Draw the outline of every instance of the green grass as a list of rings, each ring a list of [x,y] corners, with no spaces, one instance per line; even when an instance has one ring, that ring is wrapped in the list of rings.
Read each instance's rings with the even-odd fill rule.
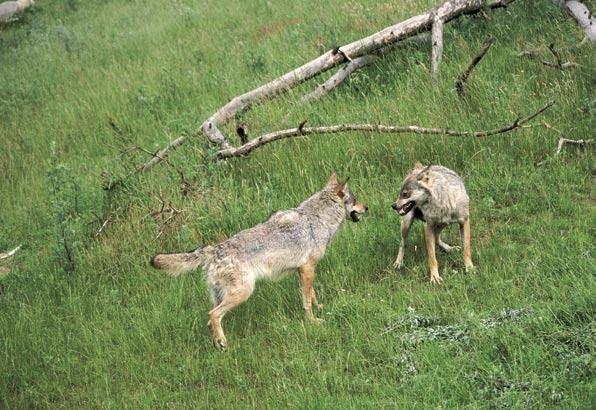
[[[0,264],[0,408],[60,407],[143,408],[153,407],[442,408],[593,408],[595,403],[594,165],[592,150],[569,146],[554,158],[558,134],[541,126],[483,139],[349,133],[277,142],[254,152],[250,158],[218,162],[204,137],[192,138],[164,163],[143,176],[127,178],[123,186],[111,193],[101,189],[107,180],[124,177],[147,156],[133,146],[153,151],[172,138],[193,131],[225,101],[312,59],[322,51],[354,40],[426,9],[436,2],[308,1],[139,1],[58,0],[38,3],[16,24],[0,29],[0,251],[24,244],[17,256]],[[492,20],[465,17],[446,25],[446,42],[438,87],[431,87],[428,45],[411,45],[359,72],[322,101],[298,108],[295,102],[315,85],[311,82],[242,115],[253,135],[281,128],[288,112],[290,126],[307,118],[310,125],[357,122],[481,129],[503,125],[555,98],[557,104],[540,118],[572,138],[592,138],[594,125],[594,46],[575,47],[582,35],[573,22],[549,2],[518,1],[508,9],[491,12]],[[351,189],[371,210],[360,224],[346,223],[319,265],[315,286],[325,308],[316,313],[327,321],[321,326],[305,323],[295,274],[275,283],[259,283],[252,297],[223,321],[231,347],[224,353],[212,349],[206,327],[209,300],[200,272],[173,279],[148,268],[148,259],[158,251],[184,250],[218,241],[266,219],[272,211],[293,207],[323,185],[333,170],[350,179]],[[460,254],[438,255],[444,284],[430,285],[420,223],[413,228],[403,274],[391,269],[399,241],[399,218],[389,209],[402,179],[416,160],[448,166],[463,175],[472,201],[473,256],[478,272],[465,275]],[[523,48],[546,46],[552,41],[577,68],[562,72],[516,56]],[[457,98],[452,83],[490,34],[498,40],[470,78],[465,101]],[[166,225],[151,213],[161,207],[160,194],[183,212]],[[511,309],[524,309],[521,318],[488,328],[481,321]],[[451,329],[434,338],[413,343],[407,335],[437,331]],[[190,183],[190,192],[182,194],[177,167]],[[447,229],[445,240],[455,244],[459,234],[454,227]],[[94,235],[109,214],[111,222],[99,237]],[[224,129],[232,136],[234,123]]]

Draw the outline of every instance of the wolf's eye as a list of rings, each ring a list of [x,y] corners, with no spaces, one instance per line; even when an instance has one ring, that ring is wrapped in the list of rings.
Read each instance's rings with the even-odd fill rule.
[[[410,192],[404,191],[406,192],[402,192],[402,198],[406,199],[410,197]]]

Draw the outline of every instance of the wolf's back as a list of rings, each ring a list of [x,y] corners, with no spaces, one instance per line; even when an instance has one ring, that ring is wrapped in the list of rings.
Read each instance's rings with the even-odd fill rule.
[[[205,252],[205,248],[201,249],[198,249],[192,252],[184,253],[158,254],[151,259],[150,263],[154,268],[166,271],[166,272],[172,276],[177,276],[180,274],[196,269],[199,265],[203,264],[206,258]]]

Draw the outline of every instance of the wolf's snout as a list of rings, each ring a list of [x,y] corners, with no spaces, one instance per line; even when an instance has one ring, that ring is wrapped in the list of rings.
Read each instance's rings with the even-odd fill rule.
[[[368,206],[364,206],[365,213],[366,211],[367,213],[369,209]]]
[[[397,203],[393,203],[391,206],[391,208],[397,211],[398,210],[398,206]]]

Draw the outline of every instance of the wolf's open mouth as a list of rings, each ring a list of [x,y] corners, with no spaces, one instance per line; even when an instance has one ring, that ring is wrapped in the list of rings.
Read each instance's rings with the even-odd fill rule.
[[[361,216],[358,212],[353,210],[354,211],[351,211],[349,215],[351,220],[354,222],[358,222],[360,220]]]
[[[414,201],[410,201],[408,202],[397,209],[398,213],[402,216],[405,215],[412,210],[415,204],[415,202]]]

